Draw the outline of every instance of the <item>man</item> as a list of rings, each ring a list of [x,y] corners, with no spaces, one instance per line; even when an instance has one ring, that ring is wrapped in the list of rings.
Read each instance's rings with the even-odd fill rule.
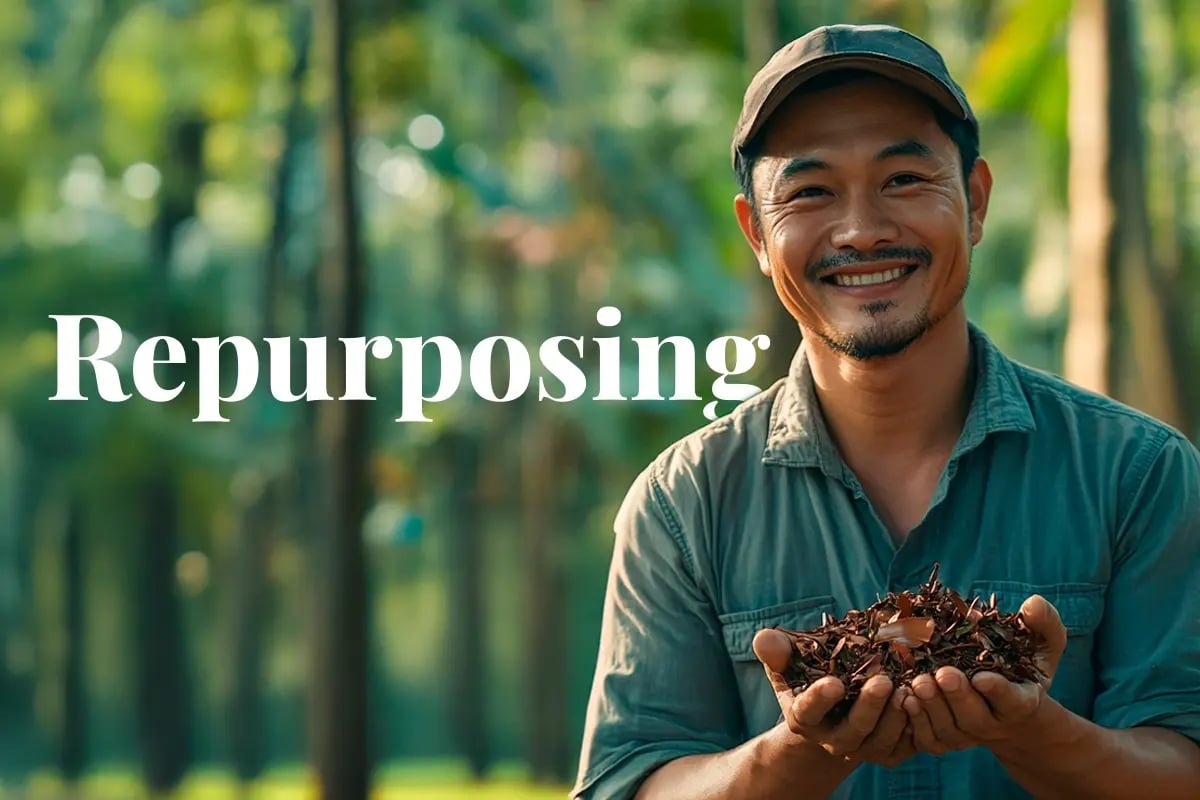
[[[981,240],[993,176],[978,150],[976,118],[936,50],[895,28],[835,26],[814,31],[779,51],[750,83],[732,147],[742,192],[735,200],[736,217],[763,271],[803,332],[789,376],[663,453],[636,479],[619,513],[597,665],[575,798],[973,798],[1200,798],[1200,454],[1181,434],[1139,413],[1007,359],[966,317],[963,307],[972,249]],[[1049,686],[943,669],[901,688],[876,675],[840,724],[824,718],[846,689],[831,676],[794,695],[778,675],[788,647],[775,626],[802,630],[923,582],[936,562],[943,583],[970,595],[996,595],[1002,611],[1020,611],[1046,644],[1040,656]]]

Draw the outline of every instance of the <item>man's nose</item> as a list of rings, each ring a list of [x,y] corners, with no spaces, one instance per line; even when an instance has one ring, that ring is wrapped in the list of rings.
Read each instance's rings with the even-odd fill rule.
[[[864,193],[856,193],[846,197],[843,216],[835,223],[829,240],[833,248],[838,250],[848,248],[863,252],[869,252],[882,245],[895,243],[899,237],[899,227],[876,198]]]

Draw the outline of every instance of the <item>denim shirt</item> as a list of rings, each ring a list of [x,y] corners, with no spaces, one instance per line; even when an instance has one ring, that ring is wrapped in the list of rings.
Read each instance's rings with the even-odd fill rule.
[[[1160,725],[1200,742],[1200,454],[1180,433],[1148,416],[1005,357],[976,325],[969,325],[975,388],[963,430],[924,517],[897,547],[853,474],[838,455],[820,415],[804,347],[799,348],[788,376],[717,421],[673,444],[637,477],[618,512],[599,649],[574,797],[601,800],[632,797],[651,770],[679,756],[724,752],[777,725],[781,710],[751,646],[756,631],[776,625],[801,631],[874,602],[887,592],[918,588],[938,562],[941,582],[969,596],[995,594],[1001,610],[1013,613],[1030,594],[1040,593],[1056,607],[1068,632],[1068,644],[1049,693],[1068,709],[1109,728]],[[1028,797],[987,749],[979,747],[935,757],[921,753],[892,769],[862,764],[834,791],[835,798],[967,798],[993,800]]]

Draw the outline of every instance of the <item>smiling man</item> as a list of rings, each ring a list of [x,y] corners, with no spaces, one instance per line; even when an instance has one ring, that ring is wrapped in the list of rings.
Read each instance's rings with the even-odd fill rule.
[[[780,50],[752,80],[732,144],[740,186],[735,215],[761,269],[804,334],[788,376],[726,416],[669,447],[636,479],[618,514],[600,646],[574,798],[726,798],[1178,798],[1200,798],[1200,454],[1180,433],[1134,410],[1010,360],[967,318],[963,305],[974,247],[982,240],[993,176],[978,152],[977,120],[936,50],[896,28],[835,26],[814,31]],[[791,645],[777,627],[801,630],[922,582],[938,562],[943,583],[969,595],[995,596],[1003,611],[1020,611],[1042,639],[1043,684],[1014,684],[994,673],[942,669],[901,688],[876,675],[841,723],[825,719],[846,688],[831,676],[796,694],[779,677]]]

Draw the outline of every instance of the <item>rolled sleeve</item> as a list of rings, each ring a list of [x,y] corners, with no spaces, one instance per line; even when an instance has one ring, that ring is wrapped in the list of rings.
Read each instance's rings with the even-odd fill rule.
[[[591,800],[626,800],[633,797],[648,774],[664,763],[683,756],[721,752],[738,745],[744,727],[737,688],[714,609],[696,579],[694,558],[686,540],[677,503],[669,500],[652,466],[636,479],[615,519],[615,543],[604,603],[600,646],[588,707],[578,778],[570,797]]]
[[[1153,449],[1141,470],[1134,469],[1135,488],[1116,544],[1114,564],[1097,644],[1099,691],[1093,710],[1096,723],[1114,728],[1150,725],[1172,729],[1200,743],[1200,455],[1184,437],[1171,433]]]

